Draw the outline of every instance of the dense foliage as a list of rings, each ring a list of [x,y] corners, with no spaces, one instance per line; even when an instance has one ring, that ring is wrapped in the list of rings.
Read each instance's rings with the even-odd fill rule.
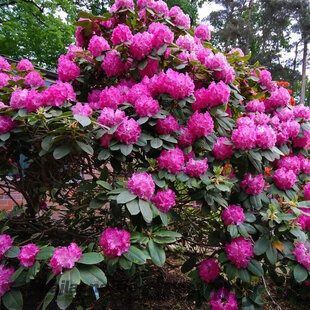
[[[163,1],[139,0],[137,8],[131,0],[117,0],[109,13],[99,16],[81,12],[76,31],[77,46],[70,46],[66,55],[60,55],[58,62],[59,81],[46,89],[41,76],[26,59],[12,66],[0,57],[0,77],[1,189],[14,199],[14,191],[22,193],[26,202],[18,203],[10,213],[1,211],[2,231],[0,237],[0,300],[7,309],[22,309],[23,294],[35,278],[47,283],[48,290],[42,305],[45,310],[55,296],[60,309],[66,309],[72,302],[79,284],[102,288],[117,270],[122,270],[129,278],[138,277],[139,271],[151,264],[163,266],[166,258],[165,250],[183,242],[191,256],[181,269],[192,278],[190,297],[199,305],[205,302],[213,309],[262,309],[265,273],[279,286],[288,287],[288,293],[304,299],[309,292],[310,262],[309,241],[310,217],[308,212],[310,195],[308,147],[310,142],[310,108],[296,104],[284,85],[273,82],[269,70],[247,63],[250,57],[237,48],[224,55],[210,43],[210,31],[204,24],[192,29],[189,16],[177,7],[168,8]],[[194,254],[197,246],[203,255]]]

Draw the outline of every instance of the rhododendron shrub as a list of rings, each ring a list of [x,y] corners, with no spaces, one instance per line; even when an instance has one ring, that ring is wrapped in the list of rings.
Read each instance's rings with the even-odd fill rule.
[[[272,81],[271,72],[257,64],[248,65],[250,55],[246,55],[237,47],[227,54],[214,48],[208,26],[191,27],[189,17],[178,7],[169,8],[163,1],[138,1],[136,8],[133,1],[118,0],[103,17],[81,12],[77,27],[77,46],[70,46],[66,55],[61,55],[58,64],[58,81],[48,87],[43,86],[43,78],[26,59],[15,66],[0,57],[0,189],[16,203],[11,211],[2,211],[0,220],[3,225],[0,235],[0,290],[4,307],[12,309],[11,299],[21,303],[24,287],[39,277],[45,276],[59,288],[53,296],[47,290],[43,305],[45,310],[54,295],[58,306],[63,310],[68,307],[76,294],[76,285],[94,286],[103,294],[105,285],[117,270],[134,279],[151,264],[164,266],[169,244],[185,245],[190,256],[181,269],[192,279],[190,297],[199,305],[205,302],[213,309],[261,308],[266,275],[277,284],[287,288],[288,294],[303,292],[299,298],[307,295],[309,287],[302,284],[310,280],[309,245],[310,169],[308,149],[310,141],[310,108],[294,102],[285,86]],[[69,281],[74,289],[64,295],[61,290],[62,281]],[[23,195],[23,203],[14,200],[14,190]],[[205,254],[197,256],[197,246]]]

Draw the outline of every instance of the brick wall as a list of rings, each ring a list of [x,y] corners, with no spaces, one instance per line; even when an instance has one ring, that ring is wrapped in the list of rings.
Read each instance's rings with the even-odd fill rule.
[[[13,200],[0,189],[0,210],[10,210],[15,204]],[[20,203],[24,202],[24,200],[23,196],[19,193],[18,194],[17,192],[12,194],[13,198],[17,201],[16,202],[20,204]]]

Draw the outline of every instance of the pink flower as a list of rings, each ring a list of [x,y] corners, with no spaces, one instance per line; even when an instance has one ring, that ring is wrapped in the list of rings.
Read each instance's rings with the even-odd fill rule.
[[[188,28],[189,30],[191,25],[190,22],[190,18],[188,14],[184,14],[184,12],[178,6],[174,6],[170,9],[169,13],[169,17],[172,17],[172,19],[175,25],[183,27],[188,30]]]
[[[208,105],[209,107],[213,107],[224,103],[228,103],[228,102],[230,95],[230,90],[227,84],[225,84],[222,80],[218,83],[212,82],[209,86],[207,90],[208,92]]]
[[[169,27],[158,22],[158,23],[153,22],[149,27],[147,32],[153,35],[153,39],[152,41],[153,47],[158,48],[165,44],[166,43],[168,44],[173,42],[174,38],[174,34],[170,29]]]
[[[299,157],[297,156],[289,155],[291,156],[287,156],[283,157],[278,161],[277,166],[280,168],[284,168],[288,170],[293,170],[295,174],[298,174],[300,172],[301,166],[301,161]]]
[[[310,200],[310,182],[308,182],[306,186],[304,188],[304,196],[306,200]]]
[[[98,122],[103,125],[108,127],[111,128],[122,122],[125,118],[125,112],[119,109],[115,110],[111,108],[105,108],[107,107],[103,108],[101,114],[98,119]]]
[[[87,104],[83,104],[79,102],[75,104],[77,105],[71,107],[73,114],[74,115],[78,115],[87,116],[87,117],[91,115],[93,111],[91,107]]]
[[[150,5],[150,6],[156,13],[161,14],[168,15],[169,11],[167,4],[163,1],[162,0],[158,0],[156,1],[152,1]]]
[[[101,92],[98,107],[100,108],[109,107],[115,109],[117,109],[118,105],[120,105],[123,101],[123,97],[118,89],[112,86],[109,89],[108,86]]]
[[[310,108],[301,104],[295,106],[293,111],[295,119],[296,118],[301,118],[307,121],[310,120]]]
[[[303,230],[307,230],[310,231],[310,210],[307,208],[301,208],[300,210],[306,213],[307,214],[301,214],[297,220],[295,221],[300,225]]]
[[[8,132],[14,127],[14,123],[11,118],[10,116],[0,116],[0,134],[4,134]]]
[[[236,239],[233,239],[231,243],[226,243],[226,247],[225,250],[228,258],[231,262],[232,264],[236,265],[237,268],[246,268],[249,262],[251,257],[254,257],[252,243],[248,241],[247,241],[242,237],[240,237]]]
[[[213,147],[212,153],[217,160],[223,160],[231,158],[233,153],[233,145],[231,144],[227,144],[224,142],[229,142],[229,139],[226,137],[218,137],[216,142]]]
[[[9,235],[3,234],[1,235],[0,236],[0,261],[4,256],[4,255],[8,249],[9,250],[12,247],[13,241]]]
[[[260,101],[257,99],[250,101],[246,103],[246,108],[248,112],[255,112],[264,113],[265,111],[265,107],[264,103]]]
[[[28,94],[28,91],[25,89],[21,90],[23,89],[18,88],[11,94],[10,103],[11,108],[14,109],[21,109],[26,107],[26,102]]]
[[[80,76],[80,70],[78,66],[74,63],[68,59],[63,55],[62,54],[58,60],[58,70],[57,68],[58,75],[60,80],[66,82],[73,80],[78,77]]]
[[[121,256],[124,253],[128,252],[130,245],[130,233],[125,230],[119,230],[116,228],[108,228],[104,231],[103,231],[100,243],[103,249],[103,253],[109,257],[109,258],[113,258],[117,256]]]
[[[4,70],[9,71],[11,71],[11,67],[7,60],[4,57],[0,56],[0,71]]]
[[[256,144],[256,130],[255,126],[245,126],[245,125],[239,127],[233,131],[231,139],[237,149],[245,150],[246,148],[249,149],[255,148]]]
[[[75,101],[76,99],[76,94],[75,94],[72,86],[68,83],[63,83],[59,81],[58,83],[52,85],[42,93],[44,100],[46,106],[58,106],[58,107],[65,103],[65,100],[71,101]]]
[[[213,131],[214,127],[214,123],[212,118],[208,112],[206,112],[203,114],[196,111],[191,117],[189,120],[187,125],[189,130],[198,138],[200,138],[204,136],[206,137],[210,135]]]
[[[145,33],[138,33],[134,35],[132,39],[132,43],[130,46],[130,51],[134,58],[136,58],[140,61],[141,60],[151,53],[153,46],[152,42],[153,40],[153,35],[147,32],[143,32]]]
[[[76,46],[72,44],[70,44],[67,51],[66,56],[69,60],[73,61],[77,56],[83,52],[83,48]]]
[[[10,280],[11,277],[14,273],[14,267],[6,268],[6,266],[2,264],[0,266],[0,297],[1,297],[8,291],[9,291],[12,284],[12,283]]]
[[[209,258],[211,259],[205,260],[199,265],[199,272],[200,278],[204,281],[208,283],[210,282],[214,282],[217,278],[220,272],[219,265],[219,263],[213,259]]]
[[[197,59],[202,63],[200,64],[204,64],[206,60],[211,54],[212,53],[210,49],[205,48],[201,47],[203,48],[199,48],[199,49],[196,53]]]
[[[95,109],[99,109],[99,103],[101,91],[97,89],[94,90],[90,93],[88,95],[88,101],[91,108]]]
[[[50,265],[52,268],[53,273],[58,274],[58,273],[62,273],[62,268],[71,269],[72,269],[77,261],[79,261],[82,255],[82,250],[78,247],[76,243],[72,243],[67,247],[55,248],[53,257],[51,258]]]
[[[307,243],[300,243],[294,248],[296,249],[292,252],[296,258],[298,263],[302,264],[306,269],[310,271],[310,254],[309,247],[305,244]]]
[[[177,120],[171,115],[170,115],[164,119],[158,119],[156,127],[157,132],[162,135],[172,134],[173,132],[178,130],[179,126]]]
[[[271,96],[267,99],[265,101],[265,107],[267,111],[269,111],[273,108],[275,108],[288,105],[290,101],[291,96],[286,88],[280,87],[281,88],[277,89],[271,93]]]
[[[224,223],[227,226],[232,224],[235,225],[239,226],[239,225],[243,224],[245,218],[243,209],[240,207],[235,205],[231,205],[226,209],[224,209],[222,216]]]
[[[275,146],[277,138],[276,132],[275,132],[271,126],[265,125],[261,125],[256,127],[256,142],[257,146],[263,149],[270,149]]]
[[[35,71],[32,71],[28,73],[25,78],[25,84],[30,86],[31,87],[44,87],[45,85],[45,83],[43,79],[39,73]]]
[[[121,24],[119,24],[113,31],[112,33],[111,40],[113,44],[114,45],[118,45],[132,40],[133,36],[130,29],[127,25]]]
[[[251,174],[247,173],[244,178],[244,180],[240,182],[240,187],[244,189],[244,191],[245,189],[247,194],[255,195],[259,195],[263,190],[265,185],[265,182],[262,174],[256,175],[254,178]]]
[[[186,35],[184,36],[179,36],[179,37],[176,41],[176,43],[178,46],[183,48],[190,52],[194,51],[198,49],[196,43],[194,39],[191,35]]]
[[[159,62],[158,61],[154,59],[148,58],[146,67],[142,70],[138,68],[138,71],[141,76],[146,76],[151,77],[158,72],[159,64]]]
[[[140,83],[135,85],[129,90],[127,97],[127,101],[130,103],[135,104],[136,100],[142,96],[147,96],[151,97],[151,94],[148,89],[146,85]]]
[[[275,184],[278,188],[282,190],[286,190],[291,188],[295,185],[296,179],[296,175],[293,170],[288,170],[284,168],[280,168],[276,170],[273,176],[273,180]]]
[[[182,134],[178,136],[178,146],[183,149],[184,148],[193,144],[195,140],[195,136],[189,128],[182,126],[181,125],[179,129],[182,133]]]
[[[88,50],[91,54],[93,57],[97,57],[101,55],[104,51],[110,50],[110,46],[107,40],[104,38],[100,36],[95,35],[90,39],[89,43]]]
[[[176,174],[181,171],[184,164],[184,154],[178,147],[172,150],[164,150],[158,158],[158,161],[159,169],[163,169],[165,168],[167,169],[169,173]]]
[[[195,160],[191,158],[187,163],[185,168],[183,168],[184,172],[190,176],[191,177],[195,177],[197,178],[204,174],[207,171],[208,167],[207,162],[207,158],[206,158],[202,160]]]
[[[196,28],[194,33],[196,37],[202,40],[205,40],[210,41],[211,39],[211,33],[207,25],[205,25],[201,24]]]
[[[16,68],[21,71],[29,71],[34,69],[34,68],[31,62],[27,59],[23,59],[18,62],[20,63],[18,63]]]
[[[155,184],[153,180],[151,175],[150,175],[145,172],[141,172],[143,173],[134,173],[131,178],[130,177],[127,183],[128,187],[128,188],[132,193],[137,195],[140,199],[150,200],[154,193],[155,189]]]
[[[18,258],[20,261],[22,266],[27,267],[29,267],[33,265],[35,261],[35,257],[37,253],[40,250],[39,247],[34,244],[28,244],[24,246],[23,245],[19,253]]]
[[[132,118],[129,119],[126,117],[117,129],[115,134],[119,141],[128,145],[129,144],[133,144],[137,142],[141,134],[141,129],[137,121],[136,121]]]
[[[10,78],[9,77],[7,74],[3,73],[0,72],[0,88],[2,88],[10,84],[8,83],[10,82],[8,82]]]
[[[165,213],[167,213],[171,208],[171,207],[175,206],[175,194],[172,190],[168,188],[166,191],[161,190],[157,191],[156,195],[152,198],[152,203],[161,211]]]
[[[102,68],[105,72],[107,76],[107,77],[118,76],[122,75],[124,71],[125,67],[124,63],[123,63],[119,54],[116,50],[110,50],[112,51],[108,52],[106,56],[103,60],[101,66]]]
[[[137,114],[141,117],[146,117],[144,116],[150,117],[158,113],[160,109],[160,107],[158,101],[153,99],[154,98],[146,96],[142,96],[136,100],[135,105],[134,104]]]
[[[243,51],[239,48],[233,48],[228,54],[230,55],[236,53],[237,51],[237,54],[241,57],[245,56],[244,55]]]
[[[125,9],[123,8],[128,8],[132,9],[134,8],[134,4],[133,0],[116,0],[114,4],[114,5],[117,11],[118,10],[122,8]]]
[[[106,133],[100,138],[100,145],[104,148],[108,148],[111,141],[113,137],[114,136]]]
[[[216,292],[211,294],[211,299],[210,303],[211,307],[211,310],[234,310],[238,309],[238,306],[237,301],[233,293],[228,291],[226,288],[221,288],[220,290]]]
[[[296,138],[298,137],[292,139],[293,141],[293,147],[296,148],[304,148],[309,146],[310,142],[310,132],[304,131],[303,132],[303,133],[305,137],[300,138]]]

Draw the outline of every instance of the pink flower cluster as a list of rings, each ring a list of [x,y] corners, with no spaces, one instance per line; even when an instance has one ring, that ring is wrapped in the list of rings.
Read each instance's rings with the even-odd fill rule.
[[[205,64],[207,68],[208,69],[213,70],[218,69],[222,69],[219,71],[214,71],[214,75],[216,79],[221,80],[228,84],[233,82],[235,79],[235,73],[233,68],[228,62],[226,57],[222,53],[218,53],[212,56],[210,56],[206,59]]]
[[[38,87],[44,87],[45,85],[45,83],[43,79],[39,73],[35,71],[32,71],[28,73],[25,78],[25,84],[28,85],[33,88]]]
[[[212,118],[210,114],[206,112],[203,114],[196,111],[191,117],[188,122],[188,128],[192,134],[198,138],[200,138],[204,136],[206,137],[210,135],[213,131],[214,127],[214,123]]]
[[[156,195],[152,198],[152,203],[161,211],[165,213],[169,211],[174,205],[175,207],[175,192],[168,188],[166,191],[161,190],[157,191]]]
[[[101,66],[101,67],[105,72],[107,76],[108,77],[117,76],[121,76],[123,73],[125,69],[125,66],[121,59],[117,50],[112,50],[108,52],[107,52],[106,56],[103,60]]]
[[[233,153],[233,146],[227,137],[218,137],[216,142],[213,147],[212,153],[217,160],[223,160],[231,158]],[[229,142],[230,144],[227,143]]]
[[[296,258],[298,263],[302,264],[306,269],[310,271],[310,253],[309,246],[306,245],[306,243],[300,243],[294,248],[296,249],[292,252]]]
[[[195,140],[196,137],[195,136],[188,127],[181,126],[180,125],[179,130],[181,133],[178,137],[178,145],[180,148],[184,148],[193,144]]]
[[[156,129],[158,133],[163,135],[170,134],[178,130],[179,126],[177,121],[171,114],[164,119],[159,119],[157,122]]]
[[[58,60],[58,68],[57,70],[59,78],[61,81],[66,82],[71,81],[80,76],[80,68],[73,62],[63,55],[62,54]]]
[[[107,86],[100,94],[99,102],[98,104],[98,108],[110,107],[111,108],[116,109],[123,101],[123,96],[118,89],[112,86],[110,87]]]
[[[121,110],[117,109],[115,110],[111,108],[107,107],[104,107],[102,110],[100,115],[98,119],[98,122],[103,125],[109,127],[107,128],[111,128],[121,123],[125,118],[125,112]]]
[[[0,116],[0,134],[4,134],[8,132],[14,127],[14,123],[11,118],[10,116]]]
[[[0,297],[1,297],[8,291],[9,291],[12,284],[12,283],[10,280],[11,277],[14,273],[14,269],[13,267],[7,268],[5,265],[1,264],[0,265]],[[1,61],[0,63],[1,65]]]
[[[103,249],[103,253],[109,257],[109,258],[113,258],[117,256],[121,256],[124,253],[128,252],[130,245],[130,233],[125,230],[119,230],[116,228],[108,228],[104,231],[103,231],[100,243]]]
[[[11,71],[11,67],[7,60],[4,57],[0,56],[0,71],[4,70],[9,71]]]
[[[295,185],[296,179],[296,175],[293,170],[289,170],[285,168],[280,168],[274,171],[273,180],[275,184],[278,188],[282,190],[286,190],[291,188]]]
[[[211,108],[218,105],[225,103],[228,103],[229,98],[230,94],[230,90],[227,84],[226,84],[222,81],[218,82],[220,83],[211,82],[211,83],[208,88],[209,89],[201,88],[195,91],[195,97],[196,99],[194,103],[193,101],[192,107],[194,110],[198,110],[206,108]]]
[[[130,51],[133,57],[139,59],[137,60],[141,60],[151,53],[151,52],[153,48],[153,34],[146,32],[142,33],[138,33],[134,35],[132,39],[132,43],[130,46]]]
[[[141,135],[141,129],[137,121],[136,122],[133,118],[129,118],[127,117],[123,119],[123,121],[118,127],[115,133],[116,138],[121,142],[127,144],[132,144],[136,143]]]
[[[204,174],[207,171],[208,167],[207,161],[208,159],[206,158],[202,160],[195,160],[192,158],[187,162],[186,167],[183,168],[183,171],[191,177],[195,177],[197,178]]]
[[[146,173],[147,172],[143,172],[141,173],[134,173],[127,183],[128,188],[132,193],[137,195],[140,199],[150,200],[153,195],[155,191],[155,184],[153,180],[151,175]]]
[[[112,33],[111,40],[113,44],[114,45],[118,45],[132,40],[133,36],[130,29],[127,25],[121,24],[119,24],[113,31]]]
[[[248,112],[255,112],[264,113],[265,111],[265,107],[264,102],[262,102],[257,99],[250,101],[246,103],[246,108]]]
[[[271,93],[271,96],[267,99],[265,101],[265,107],[267,111],[269,111],[274,108],[282,107],[287,106],[290,101],[291,96],[290,95],[287,89],[283,87],[280,87]]]
[[[3,234],[1,235],[0,236],[0,261],[3,258],[7,250],[8,250],[12,247],[13,241],[9,235]]]
[[[304,188],[304,196],[306,200],[310,200],[310,182],[308,182]]]
[[[87,104],[83,104],[79,102],[75,104],[77,105],[72,106],[72,109],[73,115],[78,115],[87,116],[87,117],[91,115],[93,111],[91,107]]]
[[[28,244],[24,246],[23,246],[20,251],[18,257],[18,258],[20,261],[22,266],[27,267],[29,267],[33,265],[35,261],[35,257],[36,255],[39,251],[40,250],[39,247],[34,244]]]
[[[88,48],[89,51],[93,57],[97,57],[101,55],[104,51],[110,50],[110,46],[106,39],[100,36],[94,35],[90,40]]]
[[[243,209],[240,207],[235,205],[231,205],[226,209],[224,209],[222,216],[224,223],[226,226],[231,225],[236,225],[238,226],[242,224],[243,223],[245,218]]]
[[[205,40],[210,41],[211,39],[211,33],[207,25],[200,24],[195,30],[194,34],[195,36],[196,37],[202,40]]]
[[[184,13],[178,6],[174,6],[170,9],[169,13],[169,17],[172,17],[172,19],[175,25],[183,27],[188,30],[190,27],[190,18],[188,14],[184,14]]]
[[[211,310],[234,310],[238,309],[238,306],[237,301],[233,293],[228,291],[226,288],[221,288],[220,290],[214,293],[211,293],[211,299],[210,303],[211,307]]]
[[[265,184],[264,178],[262,174],[257,175],[254,177],[250,174],[249,173],[245,175],[244,180],[240,182],[240,187],[245,190],[247,194],[256,195],[258,195],[263,191]]]
[[[158,101],[153,99],[152,97],[147,96],[143,95],[135,101],[135,107],[136,111],[140,117],[146,117],[144,116],[150,117],[158,113],[160,109],[160,107]]]
[[[2,88],[10,84],[9,83],[8,81],[10,80],[10,79],[8,75],[4,73],[1,73],[0,71],[0,88]]]
[[[158,163],[159,169],[167,169],[169,173],[176,174],[180,172],[181,171],[184,164],[184,154],[178,147],[172,150],[166,150],[162,151],[162,152],[158,158]]]
[[[254,257],[253,251],[253,247],[251,242],[247,241],[242,237],[240,237],[236,239],[233,239],[231,243],[227,243],[226,246],[225,250],[228,258],[237,268],[246,268],[249,262],[250,262],[250,258]]]
[[[310,210],[307,208],[301,208],[300,210],[306,213],[307,214],[301,214],[299,218],[298,218],[296,222],[299,223],[299,224],[303,230],[307,230],[310,231]]]
[[[57,274],[63,272],[63,268],[70,269],[72,269],[77,261],[79,261],[82,255],[82,250],[78,247],[76,243],[72,243],[67,247],[56,248],[55,247],[53,256],[50,261],[50,265],[52,268],[53,273]]]
[[[168,26],[164,25],[161,23],[151,23],[148,29],[148,33],[149,33],[153,35],[152,46],[156,48],[158,48],[165,44],[166,43],[168,44],[173,43],[174,38],[174,34],[170,29]]]
[[[209,260],[204,260],[199,266],[199,272],[200,278],[204,281],[208,283],[210,282],[214,282],[217,278],[220,272],[219,266],[218,262],[213,259],[207,259]]]

